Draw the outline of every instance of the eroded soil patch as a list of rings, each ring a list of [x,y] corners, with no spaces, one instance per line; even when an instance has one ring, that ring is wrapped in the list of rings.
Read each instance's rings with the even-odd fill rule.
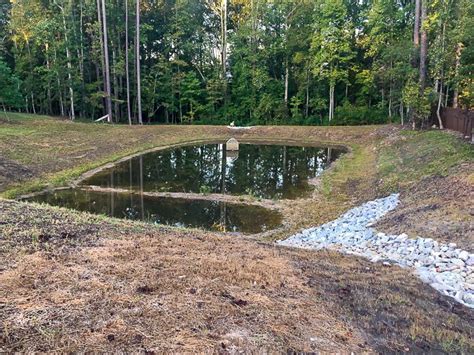
[[[6,158],[0,155],[0,191],[9,183],[12,181],[22,181],[26,180],[30,178],[34,175],[34,171],[31,169],[12,160]]]

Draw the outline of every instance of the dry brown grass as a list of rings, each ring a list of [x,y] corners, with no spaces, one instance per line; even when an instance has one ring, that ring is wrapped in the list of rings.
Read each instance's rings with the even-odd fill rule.
[[[61,210],[52,218],[60,224],[48,231],[48,216],[40,228],[39,244],[35,250],[24,249],[26,255],[20,257],[0,277],[4,325],[3,341],[5,350],[25,350],[104,351],[134,349],[162,351],[200,351],[216,349],[269,349],[328,350],[336,348],[347,350],[355,343],[363,343],[361,335],[344,323],[331,316],[315,295],[289,257],[291,252],[239,238],[220,237],[206,233],[183,232],[151,228],[146,233],[133,231],[133,224],[118,222],[124,235],[119,239],[114,238],[117,227],[100,221],[83,230],[98,232],[98,239],[80,235],[64,239],[54,247],[54,239],[61,239],[61,226],[70,224],[78,218]],[[22,244],[15,229],[4,236],[18,239],[3,256],[18,255]],[[50,211],[27,207],[31,218]],[[19,205],[3,202],[11,217]],[[73,240],[95,240],[80,248]],[[348,341],[341,341],[338,335],[353,333]]]
[[[406,350],[472,350],[474,345],[469,337],[473,329],[471,313],[445,299],[410,275],[408,271],[393,267],[380,269],[361,259],[344,257],[335,253],[292,250],[237,237],[225,237],[198,231],[182,231],[148,226],[141,223],[111,220],[49,207],[42,207],[0,200],[1,211],[10,217],[0,227],[2,235],[0,263],[8,266],[0,275],[1,314],[3,327],[0,350],[7,351],[217,351],[287,351]],[[37,241],[34,247],[26,242],[31,228],[35,228]],[[83,227],[73,235],[63,233],[75,224]],[[16,218],[21,214],[29,218]],[[434,334],[442,328],[442,334]]]

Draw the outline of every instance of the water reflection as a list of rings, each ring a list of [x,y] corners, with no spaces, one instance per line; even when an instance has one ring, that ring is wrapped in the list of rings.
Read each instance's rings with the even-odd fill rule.
[[[312,189],[307,180],[321,174],[343,151],[332,148],[303,147],[272,145],[257,145],[241,144],[238,152],[226,151],[224,144],[210,144],[206,145],[183,147],[145,154],[121,163],[109,169],[100,172],[86,180],[84,184],[105,187],[127,188],[135,191],[176,192],[202,192],[225,193],[237,195],[248,194],[264,198],[295,198],[306,195]]]
[[[259,233],[278,227],[281,223],[281,215],[277,212],[262,207],[203,200],[190,200],[166,197],[153,197],[130,193],[110,193],[79,189],[70,189],[51,192],[33,197],[27,200],[58,206],[115,217],[183,227],[197,227],[212,230],[228,232]]]

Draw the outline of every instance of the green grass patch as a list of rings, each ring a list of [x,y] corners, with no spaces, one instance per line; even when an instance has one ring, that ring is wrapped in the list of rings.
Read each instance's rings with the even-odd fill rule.
[[[351,181],[355,184],[362,190],[362,185],[370,185],[372,178],[375,173],[374,167],[375,155],[372,145],[350,144],[351,151],[339,158],[330,170],[323,174],[322,178],[321,191],[325,197],[344,202],[349,200],[351,194],[356,191],[347,191],[347,186]]]
[[[427,177],[435,175],[447,176],[452,168],[464,162],[473,160],[474,156],[474,148],[468,143],[447,132],[437,130],[423,131],[411,131],[405,130],[400,133],[400,137],[388,144],[383,144],[380,149],[377,165],[378,172],[381,185],[380,189],[387,192],[397,191],[413,184]]]

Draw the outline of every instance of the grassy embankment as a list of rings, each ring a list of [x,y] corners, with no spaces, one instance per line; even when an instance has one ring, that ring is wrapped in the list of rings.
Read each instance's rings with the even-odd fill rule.
[[[0,190],[4,190],[0,197],[12,198],[49,187],[65,186],[85,172],[128,155],[154,147],[165,146],[193,141],[222,140],[235,136],[239,139],[258,140],[294,141],[311,144],[328,142],[338,145],[346,145],[352,149],[352,153],[342,158],[340,162],[341,168],[328,174],[323,185],[340,192],[321,198],[282,203],[279,207],[284,213],[293,215],[286,232],[310,225],[321,220],[329,220],[361,199],[371,198],[374,194],[361,193],[358,199],[353,198],[354,191],[341,192],[347,180],[363,185],[366,192],[373,181],[375,158],[373,145],[381,136],[380,127],[275,127],[259,127],[251,130],[233,131],[221,126],[160,126],[138,127],[84,123],[77,123],[27,115],[12,115],[11,122],[0,125],[0,149],[4,158],[8,160],[5,170],[14,171],[0,182]],[[326,199],[337,198],[339,203],[327,204]],[[349,160],[352,164],[344,164]],[[312,206],[308,210],[308,202]]]
[[[201,128],[181,130],[175,126],[155,127],[112,125],[65,121],[49,117],[17,114],[10,114],[10,121],[0,124],[0,149],[4,158],[13,160],[25,169],[18,169],[19,175],[5,181],[0,181],[0,191],[3,183],[3,190],[7,184],[9,188],[2,195],[7,198],[13,198],[22,194],[41,190],[47,187],[56,187],[66,185],[86,171],[131,154],[158,146],[163,146],[185,142],[219,138],[224,136],[217,130],[210,132]]]
[[[0,318],[4,320],[0,341],[0,351],[185,351],[284,350],[456,352],[472,353],[474,325],[472,312],[438,293],[412,276],[410,271],[396,267],[379,267],[364,260],[324,251],[316,252],[287,249],[238,237],[228,237],[202,231],[167,228],[74,212],[57,208],[0,200],[0,268],[0,296],[4,305],[0,309]],[[358,202],[401,189],[403,204],[400,209],[419,223],[406,225],[416,232],[424,225],[431,224],[434,210],[437,218],[457,225],[469,199],[458,200],[460,195],[430,189],[434,185],[446,190],[457,181],[472,191],[472,148],[451,135],[440,132],[403,132],[391,127],[263,127],[242,135],[249,139],[290,139],[308,142],[330,142],[349,145],[353,150],[325,174],[312,199],[294,201],[281,207],[292,209],[290,230],[326,221]],[[5,179],[7,197],[49,186],[63,185],[90,168],[158,144],[166,145],[193,139],[227,138],[230,134],[224,127],[123,127],[63,122],[16,116],[12,122],[0,125],[0,152],[7,163],[25,174],[23,182],[15,184],[13,177]],[[433,199],[439,199],[457,213],[442,216],[443,206],[430,209],[428,215],[416,208],[431,203]],[[390,229],[407,223],[390,218],[381,225]]]
[[[454,182],[461,192],[472,186],[474,178],[469,169],[473,160],[472,146],[445,132],[433,131],[423,132],[401,131],[393,127],[281,127],[273,126],[256,128],[250,131],[231,131],[221,126],[124,126],[63,121],[39,116],[11,114],[11,120],[0,125],[0,149],[3,159],[3,171],[0,157],[0,197],[12,198],[49,187],[65,186],[85,172],[129,155],[152,148],[195,141],[222,140],[235,136],[239,139],[291,140],[306,143],[329,143],[348,146],[352,152],[342,157],[322,178],[313,198],[279,203],[278,207],[286,215],[291,217],[282,233],[274,234],[271,239],[279,238],[290,232],[318,223],[329,221],[356,204],[396,191],[406,192],[407,199],[414,194],[423,205],[425,196],[409,193],[419,184],[434,178],[445,180],[456,175],[459,181]],[[448,204],[439,209],[466,224],[467,210],[457,204]],[[442,239],[453,231],[453,227],[446,227],[441,235]],[[466,228],[461,228],[457,234],[463,234]],[[415,228],[414,232],[421,232]]]

